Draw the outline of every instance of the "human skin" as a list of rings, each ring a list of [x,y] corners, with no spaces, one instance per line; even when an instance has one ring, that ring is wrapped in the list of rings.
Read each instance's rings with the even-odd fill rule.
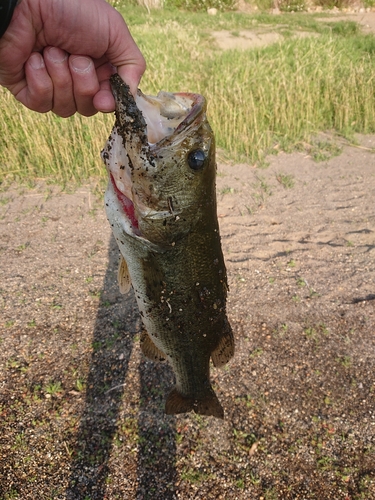
[[[145,70],[145,61],[139,49],[135,43],[121,15],[104,0],[24,0],[15,8],[10,25],[0,40],[0,84],[9,89],[16,99],[30,109],[43,113],[51,110],[59,116],[68,117],[76,112],[89,117],[99,111],[106,112],[113,111],[115,106],[109,83],[109,76],[116,71],[135,93],[141,77]]]

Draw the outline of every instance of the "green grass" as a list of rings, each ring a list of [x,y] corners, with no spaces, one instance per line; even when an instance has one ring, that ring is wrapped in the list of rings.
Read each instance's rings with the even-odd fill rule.
[[[62,387],[61,382],[57,381],[57,382],[50,381],[44,388],[45,392],[50,395],[55,395],[62,391]]]
[[[234,159],[241,159],[252,163],[263,161],[265,156],[276,149],[290,151],[319,131],[332,130],[345,136],[358,132],[365,133],[375,132],[375,85],[373,76],[375,67],[375,37],[358,34],[357,25],[350,22],[333,24],[318,22],[313,16],[299,14],[275,16],[264,14],[249,16],[232,12],[220,13],[216,16],[165,9],[153,11],[149,15],[145,9],[133,7],[125,13],[132,32],[149,65],[140,87],[145,93],[156,94],[159,90],[200,92],[207,97],[208,115],[219,146]],[[0,182],[6,179],[27,182],[41,178],[64,185],[81,183],[95,177],[103,186],[106,173],[100,158],[100,151],[111,130],[114,120],[113,116],[100,114],[90,118],[78,116],[62,119],[50,113],[42,115],[27,110],[16,102],[5,89],[0,89]],[[301,39],[287,37],[284,42],[258,49],[244,51],[234,50],[223,52],[216,48],[209,31],[223,29],[234,32],[244,29],[266,26],[276,30],[317,32],[321,36]]]
[[[288,189],[290,189],[294,187],[294,179],[293,175],[284,174],[282,173],[278,173],[276,176],[277,181],[285,188]],[[287,265],[291,266],[291,263],[294,262],[293,260]]]
[[[342,148],[338,146],[334,143],[330,141],[318,141],[313,146],[310,151],[311,156],[313,160],[317,162],[327,161],[332,157],[340,155],[342,151]]]
[[[18,180],[46,178],[53,182],[65,185],[72,181],[81,182],[91,177],[104,177],[104,171],[99,154],[113,124],[112,116],[98,114],[92,119],[76,115],[68,119],[62,119],[51,113],[43,115],[29,111],[15,101],[8,92],[0,87],[0,135],[2,139],[0,149],[0,177],[6,177]]]

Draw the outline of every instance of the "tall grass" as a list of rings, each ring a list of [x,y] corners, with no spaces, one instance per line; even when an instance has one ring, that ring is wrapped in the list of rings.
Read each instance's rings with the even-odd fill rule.
[[[349,47],[347,41],[335,38],[322,37],[288,42],[255,52],[227,52],[211,60],[210,75],[200,89],[211,102],[210,111],[211,122],[216,131],[218,144],[234,155],[242,154],[252,161],[258,160],[277,143],[283,149],[289,149],[312,134],[322,130],[333,129],[345,135],[354,131],[366,133],[375,132],[375,66],[373,57],[369,52],[360,54]],[[373,38],[363,41],[365,47],[368,42],[375,47]]]
[[[152,17],[145,15],[143,24],[138,20],[134,25],[132,31],[148,62],[148,69],[142,81],[142,91],[155,95],[159,90],[200,92],[207,97],[209,119],[216,135],[218,145],[226,150],[235,158],[242,157],[252,162],[260,159],[277,144],[279,149],[289,149],[318,131],[332,129],[345,135],[354,131],[366,133],[375,132],[375,37],[356,34],[353,25],[341,25],[337,32],[324,30],[322,36],[305,39],[288,39],[282,43],[256,50],[223,52],[216,49],[208,33],[194,27],[195,15],[189,14],[183,21],[155,22]],[[43,178],[63,184],[82,181],[94,177],[104,179],[106,174],[99,153],[114,123],[114,116],[101,114],[91,118],[77,116],[62,120],[52,114],[42,115],[27,110],[17,103],[6,90],[0,89],[0,179],[24,179]],[[224,15],[221,19],[221,28],[226,28]]]
[[[6,177],[12,179],[28,179],[47,178],[51,181],[65,185],[71,182],[81,182],[91,177],[104,177],[104,166],[100,160],[99,154],[108,135],[113,125],[113,117],[99,114],[92,118],[87,118],[77,115],[67,119],[63,119],[51,113],[43,115],[29,111],[16,102],[10,93],[0,87],[0,180]]]
[[[180,22],[154,28],[151,22],[139,38],[139,42],[145,55],[149,68],[142,82],[144,92],[155,93],[161,88],[171,91],[186,90],[202,93],[207,98],[210,121],[214,129],[218,145],[237,157],[241,155],[253,162],[261,158],[276,144],[285,149],[289,149],[312,134],[322,130],[333,129],[342,134],[356,132],[375,133],[375,95],[374,91],[375,59],[375,37],[359,35],[356,25],[352,23],[340,23],[329,28],[319,26],[322,36],[302,39],[288,39],[281,43],[260,49],[243,51],[235,50],[222,52],[214,49],[212,42],[201,30],[195,30],[186,26],[182,31]],[[155,47],[156,36],[159,42]]]

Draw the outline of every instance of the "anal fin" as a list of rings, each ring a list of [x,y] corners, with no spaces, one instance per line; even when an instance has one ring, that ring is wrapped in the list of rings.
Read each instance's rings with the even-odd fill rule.
[[[131,280],[127,264],[123,256],[121,254],[118,270],[118,281],[119,285],[120,293],[125,294],[126,294],[130,291],[131,285]]]
[[[222,419],[224,418],[224,411],[215,393],[212,388],[208,390],[204,397],[197,399],[185,396],[179,392],[176,386],[170,393],[167,398],[165,409],[165,414],[175,414],[189,412],[193,410],[195,413],[208,416],[213,416]]]
[[[224,330],[216,348],[212,351],[211,356],[213,363],[215,367],[220,367],[224,365],[233,357],[234,353],[234,339],[232,330],[228,320],[226,320]]]
[[[155,345],[146,331],[147,330],[143,330],[141,334],[140,343],[141,348],[142,352],[145,356],[153,361],[158,362],[164,361],[166,358],[165,354],[157,347]]]

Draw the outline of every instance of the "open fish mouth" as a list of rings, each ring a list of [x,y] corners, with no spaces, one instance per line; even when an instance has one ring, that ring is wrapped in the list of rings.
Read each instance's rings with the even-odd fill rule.
[[[137,106],[142,113],[145,119],[147,127],[147,136],[150,147],[155,146],[151,149],[157,149],[158,143],[168,136],[173,141],[173,135],[177,135],[187,128],[196,118],[200,113],[205,100],[200,94],[186,93],[171,93],[160,91],[157,96],[151,96],[145,95],[139,90],[135,101]]]
[[[201,120],[202,113],[205,109],[205,100],[200,94],[159,92],[157,96],[144,95],[139,89],[134,103],[132,96],[128,94],[129,101],[124,106],[124,93],[119,95],[118,85],[113,84],[112,87],[116,101],[117,108],[122,117],[135,108],[135,116],[139,123],[134,127],[134,118],[129,115],[129,121],[133,123],[125,144],[123,131],[119,132],[119,118],[102,153],[102,157],[110,175],[110,180],[118,200],[118,204],[127,220],[125,230],[135,236],[141,236],[138,220],[141,214],[150,218],[161,218],[173,216],[173,206],[169,201],[164,210],[156,207],[157,203],[152,203],[151,191],[154,188],[147,183],[158,170],[158,166],[155,160],[164,147],[170,148],[175,143],[181,143],[192,127],[198,127]],[[142,158],[137,169],[137,175],[134,175],[134,160],[132,154]],[[136,150],[139,142],[143,143],[140,151]],[[131,151],[133,142],[135,146],[135,151]]]

